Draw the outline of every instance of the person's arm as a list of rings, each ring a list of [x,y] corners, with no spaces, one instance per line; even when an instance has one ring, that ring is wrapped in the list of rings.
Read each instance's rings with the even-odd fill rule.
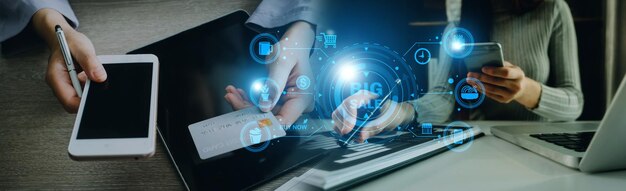
[[[553,31],[549,46],[550,70],[550,77],[554,83],[550,86],[542,84],[542,89],[538,107],[531,111],[552,121],[572,121],[579,117],[582,112],[584,102],[581,87],[577,47],[577,42],[573,20],[568,5],[563,1],[556,1],[557,14],[553,22]]]
[[[313,93],[312,95],[313,86],[304,91],[297,88],[295,82],[298,77],[302,75],[308,76],[311,80],[310,84],[315,85],[309,61],[310,52],[314,42],[315,34],[314,1],[306,0],[285,1],[283,0],[263,0],[245,24],[259,32],[264,32],[277,33],[281,29],[285,30],[279,42],[281,48],[280,55],[270,55],[270,57],[276,56],[278,59],[272,63],[268,63],[269,77],[279,86],[271,92],[272,99],[279,99],[279,101],[271,100],[275,103],[281,104],[279,108],[272,104],[272,107],[262,107],[261,110],[265,112],[273,111],[281,124],[288,126],[294,123],[303,112],[310,112],[313,108]],[[235,110],[249,105],[236,87],[228,87],[225,98]],[[288,92],[281,97],[283,91]]]
[[[78,27],[78,21],[67,0],[17,0],[13,1],[0,1],[0,41],[6,40],[18,34],[25,29],[30,24],[33,30],[45,40],[51,52],[46,76],[46,81],[53,91],[59,101],[67,111],[73,113],[77,111],[80,102],[80,98],[76,93],[69,78],[69,75],[59,47],[54,29],[56,25],[60,25],[64,31],[72,56],[79,65],[78,70],[84,70],[78,76],[80,81],[84,83],[87,78],[97,82],[101,82],[105,81],[107,77],[106,72],[97,59],[94,48],[90,40],[84,35],[73,28]]]
[[[22,32],[31,21],[31,19],[37,11],[44,9],[51,9],[55,10],[64,16],[65,22],[69,26],[63,28],[74,28],[78,26],[78,21],[67,0],[10,0],[6,1],[0,1],[0,26],[0,42],[4,41]]]
[[[45,8],[39,10],[33,15],[31,23],[38,34],[46,41],[51,52],[48,62],[49,62],[46,77],[46,81],[53,91],[59,101],[68,112],[72,113],[76,112],[80,103],[80,99],[73,87],[58,43],[54,29],[56,25],[60,25],[64,31],[72,57],[76,60],[82,70],[78,76],[80,81],[84,83],[87,78],[95,82],[103,82],[108,78],[105,70],[98,60],[96,56],[95,50],[91,42],[86,36],[72,28],[63,15],[54,9]]]
[[[455,102],[453,94],[446,94],[446,92],[451,92],[452,85],[447,82],[451,74],[453,62],[452,58],[440,47],[439,55],[437,61],[433,60],[427,64],[428,68],[428,88],[427,86],[428,93],[416,100],[410,101],[413,105],[413,107],[417,116],[417,122],[436,123],[441,123],[447,121],[450,117],[453,111]],[[443,33],[445,33],[452,28],[457,26],[455,23],[450,23],[446,28]],[[450,21],[454,21],[456,18],[449,18]]]
[[[319,13],[316,13],[319,6],[317,0],[291,0],[287,1],[283,0],[263,0],[259,5],[254,12],[246,22],[246,25],[259,32],[282,27],[298,21],[303,21],[309,23],[314,27],[318,22]]]

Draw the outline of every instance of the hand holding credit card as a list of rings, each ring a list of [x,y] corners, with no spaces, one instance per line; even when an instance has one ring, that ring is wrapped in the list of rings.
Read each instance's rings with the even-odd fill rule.
[[[192,124],[188,126],[191,136],[201,159],[206,159],[242,148],[269,141],[276,138],[285,136],[286,132],[282,128],[274,115],[270,112],[261,112],[257,107],[249,107],[244,109],[232,112]]]

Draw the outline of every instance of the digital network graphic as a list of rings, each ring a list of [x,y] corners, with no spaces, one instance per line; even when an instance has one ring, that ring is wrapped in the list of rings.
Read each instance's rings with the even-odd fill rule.
[[[281,47],[277,38],[273,34],[264,33],[257,35],[250,43],[250,54],[257,63],[266,64],[275,63],[282,51],[311,51],[311,60],[322,66],[313,76],[300,75],[296,77],[295,86],[300,90],[307,90],[312,93],[315,99],[315,115],[310,115],[323,120],[330,120],[334,111],[339,110],[347,117],[355,120],[354,124],[349,124],[344,119],[343,124],[321,125],[310,123],[308,118],[298,120],[289,127],[282,127],[286,130],[305,130],[312,133],[286,137],[305,137],[324,129],[328,130],[341,142],[345,137],[332,130],[332,125],[354,126],[353,135],[365,131],[377,131],[388,126],[398,115],[399,109],[396,104],[386,104],[386,102],[395,103],[407,101],[415,101],[426,94],[436,94],[440,96],[451,96],[464,109],[475,109],[485,100],[485,87],[478,79],[470,78],[448,77],[444,83],[451,87],[444,92],[429,92],[428,88],[419,89],[415,69],[422,69],[432,62],[434,48],[445,52],[447,56],[456,59],[462,59],[470,55],[473,49],[474,39],[469,30],[457,27],[450,27],[440,36],[434,36],[438,41],[415,42],[403,55],[386,46],[375,43],[357,43],[341,48],[337,48],[338,35],[332,32],[323,32],[315,36],[315,47]],[[466,150],[471,144],[473,135],[469,125],[459,120],[449,124],[446,128],[440,127],[435,128],[432,123],[423,123],[416,127],[412,124],[403,124],[392,129],[407,130],[417,138],[430,137],[447,144],[449,149],[459,152]],[[274,79],[262,78],[254,81],[250,88],[249,94],[251,102],[259,108],[267,108],[277,103],[277,96],[285,96],[288,92],[280,90]],[[249,150],[256,152],[267,147],[262,138],[267,132],[251,123],[249,129],[242,130],[242,143],[258,146]],[[371,143],[389,142],[393,139],[364,140]],[[371,94],[376,96],[370,99],[347,99]],[[382,131],[380,135],[393,135],[396,131]],[[382,97],[389,94],[387,101],[383,102]],[[396,88],[394,82],[399,82]]]
[[[357,43],[339,50],[323,65],[317,78],[316,110],[319,116],[326,119],[330,119],[332,112],[338,109],[345,112],[346,117],[355,118],[355,127],[360,127],[356,131],[365,131],[374,127],[384,127],[397,116],[398,109],[395,104],[390,104],[384,111],[373,112],[383,106],[382,98],[389,93],[388,101],[399,102],[417,99],[417,83],[412,67],[396,52],[385,46],[374,43]],[[343,103],[346,99],[352,96],[371,93],[379,96],[374,99],[351,99]],[[395,89],[396,81],[400,83]],[[347,125],[352,125],[345,121]],[[336,134],[337,138],[341,136]]]

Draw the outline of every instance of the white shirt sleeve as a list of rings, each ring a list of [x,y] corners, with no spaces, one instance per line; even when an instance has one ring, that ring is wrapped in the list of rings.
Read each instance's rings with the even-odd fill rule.
[[[0,0],[0,42],[4,41],[20,33],[29,23],[34,13],[41,9],[46,8],[55,9],[63,15],[73,27],[78,27],[78,21],[74,13],[67,0]]]
[[[247,21],[246,25],[257,31],[261,31],[265,29],[269,29],[281,27],[296,21],[303,21],[311,23],[312,25],[316,25],[318,21],[316,10],[319,8],[318,1],[314,0],[263,0],[256,9]]]

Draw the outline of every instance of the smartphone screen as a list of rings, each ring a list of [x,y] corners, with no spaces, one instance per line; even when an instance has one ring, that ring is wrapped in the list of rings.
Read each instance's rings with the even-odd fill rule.
[[[77,135],[77,139],[95,139],[118,138],[144,138],[149,136],[149,128],[152,74],[152,63],[122,63],[118,64],[103,64],[108,76],[107,82],[99,83],[91,82],[89,89],[85,98],[84,107]]]
[[[503,66],[503,59],[501,47],[499,44],[493,43],[486,43],[484,44],[478,43],[474,45],[473,50],[471,54],[464,58],[464,61],[467,67],[469,72],[481,72],[482,67],[486,66],[501,67]]]

